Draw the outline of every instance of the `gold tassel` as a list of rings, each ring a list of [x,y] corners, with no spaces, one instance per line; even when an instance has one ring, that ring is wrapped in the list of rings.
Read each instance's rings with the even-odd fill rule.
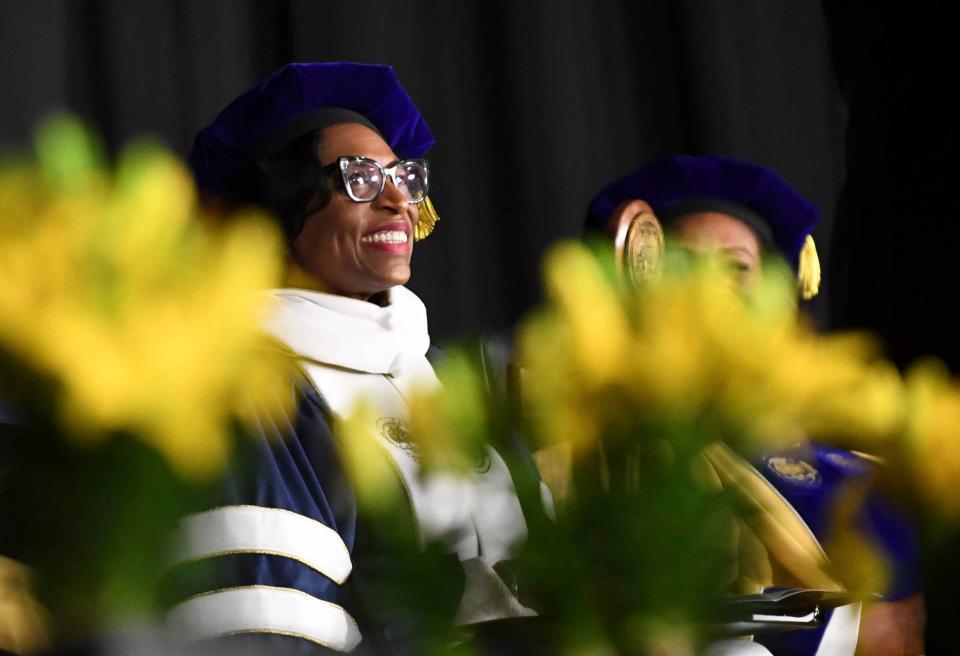
[[[818,294],[821,280],[821,268],[815,244],[811,235],[808,235],[800,252],[798,268],[798,280],[802,299],[807,301]]]
[[[419,207],[419,217],[414,232],[415,241],[420,241],[430,235],[434,229],[439,217],[429,197],[425,196]]]

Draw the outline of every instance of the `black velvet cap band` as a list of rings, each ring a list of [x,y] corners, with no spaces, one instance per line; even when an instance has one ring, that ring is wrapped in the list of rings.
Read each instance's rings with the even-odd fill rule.
[[[301,115],[286,124],[260,144],[253,154],[254,158],[268,156],[299,137],[312,131],[338,124],[353,123],[362,125],[372,130],[382,137],[380,130],[368,119],[358,112],[343,107],[323,107]]]
[[[702,197],[704,198],[689,198],[670,206],[663,208],[657,216],[666,228],[686,216],[706,212],[716,212],[728,215],[741,221],[753,231],[764,250],[777,247],[769,224],[759,213],[744,205],[723,199]]]

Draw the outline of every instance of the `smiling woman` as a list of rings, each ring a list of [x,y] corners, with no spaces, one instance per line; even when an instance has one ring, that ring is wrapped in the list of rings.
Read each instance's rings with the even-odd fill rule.
[[[236,471],[226,505],[183,520],[179,570],[203,563],[216,568],[219,587],[180,601],[170,612],[171,623],[183,634],[209,638],[240,635],[273,641],[264,650],[351,651],[363,640],[368,653],[427,653],[433,641],[451,641],[454,626],[531,615],[493,568],[505,566],[528,530],[505,459],[488,446],[484,466],[460,476],[421,469],[416,441],[407,425],[410,395],[439,386],[426,354],[430,346],[425,305],[403,286],[410,278],[413,241],[428,235],[437,219],[429,200],[429,164],[423,158],[434,138],[390,67],[347,63],[289,64],[233,101],[197,137],[189,159],[201,190],[208,199],[225,205],[254,204],[270,210],[285,232],[289,273],[286,288],[274,290],[264,326],[292,353],[305,376],[295,383],[297,412],[285,421],[262,421],[253,471]],[[395,494],[372,500],[391,510],[366,507],[353,466],[351,435],[333,438],[332,425],[361,415],[373,442],[362,458],[364,470],[386,472]],[[425,603],[439,610],[440,621],[419,611]],[[422,554],[428,544],[438,548],[443,557]],[[411,562],[425,563],[416,570],[422,578],[411,577]]]

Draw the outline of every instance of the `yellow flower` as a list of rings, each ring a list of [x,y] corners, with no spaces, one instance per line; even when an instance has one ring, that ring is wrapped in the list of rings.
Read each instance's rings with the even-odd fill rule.
[[[901,379],[891,364],[878,359],[876,346],[862,335],[819,336],[797,319],[794,287],[788,272],[772,266],[747,302],[734,294],[721,264],[711,260],[680,274],[668,270],[661,280],[644,286],[633,296],[620,294],[589,251],[579,245],[564,245],[549,254],[545,272],[549,297],[547,307],[528,320],[520,331],[521,359],[525,368],[523,387],[524,410],[533,420],[538,441],[545,444],[563,441],[585,444],[606,433],[610,427],[632,421],[639,426],[648,421],[709,419],[716,428],[730,432],[729,439],[747,439],[763,449],[804,436],[842,435],[855,443],[871,446],[892,438],[903,427],[904,393]]]
[[[490,426],[487,403],[487,392],[479,373],[464,353],[454,350],[446,355],[438,367],[437,373],[444,386],[433,390],[414,394],[410,403],[410,423],[413,436],[420,450],[420,459],[426,468],[439,468],[455,471],[467,471],[475,465],[479,456],[488,443]]]
[[[34,596],[34,587],[30,571],[19,563],[0,555],[0,648],[7,653],[37,653],[49,649],[50,635],[50,618],[47,610],[42,607]]]
[[[379,443],[375,430],[377,415],[372,405],[361,402],[354,407],[349,416],[335,426],[345,468],[362,507],[372,510],[388,511],[404,499],[398,476],[384,447]]]
[[[960,519],[960,493],[957,483],[960,472],[960,384],[950,378],[941,364],[931,361],[918,364],[909,372],[907,381],[909,400],[907,443],[921,493],[929,504],[955,520]]]
[[[697,412],[705,402],[705,396],[716,383],[713,379],[716,355],[705,329],[708,317],[722,315],[723,309],[712,305],[727,302],[729,295],[724,286],[710,287],[712,279],[704,278],[691,285],[668,277],[644,289],[634,300],[635,333],[631,350],[629,384],[633,394],[646,411],[684,414]]]
[[[520,349],[523,371],[519,383],[524,412],[529,420],[540,428],[534,433],[544,445],[568,441],[574,445],[594,442],[597,428],[592,402],[597,395],[594,390],[580,384],[580,363],[571,356],[573,335],[566,324],[553,314],[543,313],[528,320],[522,328],[520,335]]]
[[[624,354],[628,341],[628,327],[622,304],[617,294],[605,277],[595,257],[584,247],[578,244],[562,244],[548,255],[545,264],[545,280],[556,311],[570,333],[564,347],[569,351],[563,356],[570,357],[577,368],[581,384],[591,389],[617,377],[624,365]]]
[[[233,418],[253,419],[249,398],[258,399],[258,412],[277,413],[289,403],[287,362],[276,349],[264,348],[265,340],[259,330],[264,290],[279,281],[282,243],[273,225],[256,215],[239,216],[217,232],[206,226],[188,171],[166,151],[149,144],[132,145],[123,153],[115,175],[97,166],[98,157],[84,150],[84,129],[67,118],[47,124],[38,137],[39,166],[27,163],[0,172],[0,354],[49,383],[50,405],[59,413],[63,434],[74,441],[95,443],[119,432],[129,432],[155,447],[182,475],[201,476],[215,472],[226,461]],[[24,405],[38,404],[39,399],[19,399]]]

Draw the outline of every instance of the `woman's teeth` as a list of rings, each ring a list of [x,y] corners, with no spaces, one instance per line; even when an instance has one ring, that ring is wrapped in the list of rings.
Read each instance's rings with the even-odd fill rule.
[[[404,244],[408,242],[408,236],[406,232],[402,231],[383,231],[367,235],[362,237],[360,241],[364,243],[379,243]]]

